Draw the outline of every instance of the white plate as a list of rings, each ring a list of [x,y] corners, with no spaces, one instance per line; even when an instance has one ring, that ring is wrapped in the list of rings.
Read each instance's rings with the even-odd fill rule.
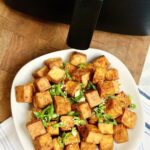
[[[69,56],[73,51],[77,51],[77,50],[72,49],[68,49],[68,50],[59,51],[47,54],[37,58],[31,61],[22,67],[19,71],[14,79],[12,86],[11,93],[11,105],[12,113],[16,130],[23,147],[26,150],[34,150],[33,146],[32,141],[27,131],[26,126],[29,114],[29,104],[19,103],[16,102],[15,90],[15,86],[27,83],[27,82],[31,81],[32,77],[32,73],[37,69],[43,65],[43,61],[49,58],[56,57],[60,57],[64,60],[62,61],[67,61],[69,57]],[[120,79],[121,87],[125,92],[132,96],[133,100],[133,102],[137,105],[137,109],[135,111],[137,114],[137,122],[135,128],[133,129],[128,130],[129,134],[129,142],[122,144],[115,144],[115,150],[134,150],[139,144],[141,140],[142,136],[144,132],[144,127],[143,110],[140,98],[135,81],[126,67],[120,60],[111,54],[101,50],[91,49],[89,49],[85,51],[78,51],[84,53],[87,55],[89,61],[95,58],[100,55],[105,55],[108,59],[113,67],[117,68],[119,71],[119,75]]]

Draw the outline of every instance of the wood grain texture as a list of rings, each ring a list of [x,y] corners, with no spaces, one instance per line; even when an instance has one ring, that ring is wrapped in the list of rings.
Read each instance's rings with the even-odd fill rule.
[[[12,82],[15,75],[20,68],[29,61],[35,58],[44,54],[58,50],[64,49],[68,48],[66,44],[66,39],[68,32],[69,26],[64,24],[44,21],[41,21],[16,11],[6,6],[2,0],[0,0],[0,82],[0,121],[4,120],[11,115],[10,106],[10,91]],[[150,41],[150,37],[148,36],[143,37],[122,35],[110,33],[99,31],[95,31],[91,44],[91,47],[103,49],[113,54],[122,60],[126,65],[128,67],[137,83],[139,79],[144,61]]]

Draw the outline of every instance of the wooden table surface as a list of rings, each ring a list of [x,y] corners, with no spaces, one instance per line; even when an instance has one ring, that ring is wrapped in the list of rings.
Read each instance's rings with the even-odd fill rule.
[[[10,91],[12,82],[15,75],[20,68],[29,61],[39,56],[53,51],[65,49],[67,48],[66,41],[68,30],[69,26],[64,24],[51,22],[43,22],[36,19],[15,11],[6,6],[2,0],[0,0],[0,122],[7,118],[11,115],[10,104]],[[122,60],[126,65],[128,67],[137,83],[139,79],[144,62],[150,40],[150,36],[132,36],[122,35],[110,33],[99,31],[95,31],[91,44],[91,47],[103,49],[113,54]]]

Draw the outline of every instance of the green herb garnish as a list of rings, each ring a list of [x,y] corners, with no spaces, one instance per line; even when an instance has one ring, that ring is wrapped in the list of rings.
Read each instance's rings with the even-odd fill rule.
[[[72,77],[67,69],[65,69],[65,74],[67,79],[72,80]]]
[[[90,81],[89,81],[87,86],[87,90],[96,90],[96,86]]]
[[[51,126],[55,128],[63,127],[65,125],[61,122],[58,123],[54,124]]]
[[[81,100],[80,99],[84,97],[84,95],[83,91],[80,91],[79,95],[71,98],[70,99],[71,104],[76,103],[77,103]]]
[[[52,97],[53,96],[63,96],[65,99],[67,97],[67,93],[64,91],[62,91],[63,85],[64,87],[63,83],[58,83],[60,84],[56,84],[52,85],[49,91]]]
[[[67,116],[68,115],[69,116],[74,116],[78,117],[79,116],[79,112],[72,111],[68,112]]]
[[[86,66],[86,64],[84,63],[82,63],[78,65],[79,70],[80,69],[84,69]]]
[[[54,108],[53,104],[52,104],[48,106],[40,112],[34,112],[34,116],[38,119],[41,119],[42,123],[43,123],[44,127],[47,127],[47,122],[50,122],[52,120],[57,120],[59,116],[60,115],[55,114],[54,112]]]
[[[87,124],[86,123],[86,121],[81,119],[79,118],[81,117],[74,117],[74,124],[78,126],[83,125]]]
[[[75,127],[73,128],[72,128],[71,132],[73,136],[76,136],[78,132],[77,131]]]
[[[60,146],[60,147],[64,148],[64,145],[63,140],[59,135],[58,140],[58,142]]]
[[[105,113],[106,105],[105,107],[105,102],[102,103],[98,106],[94,108],[94,113],[98,119],[98,122],[101,123],[103,122],[109,124],[117,125],[117,123],[115,119],[111,117],[113,116],[110,115]]]
[[[129,108],[133,110],[136,109],[136,104],[132,103],[133,104],[129,105]]]

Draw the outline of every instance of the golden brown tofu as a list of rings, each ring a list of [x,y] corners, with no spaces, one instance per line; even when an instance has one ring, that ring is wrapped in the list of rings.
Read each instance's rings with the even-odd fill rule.
[[[61,58],[50,58],[46,60],[45,63],[48,67],[48,68],[52,69],[51,68],[55,66],[58,67],[62,67],[63,66],[63,62]]]
[[[93,90],[88,92],[87,93],[86,91],[85,96],[88,102],[90,107],[92,108],[100,104],[102,100],[101,99],[99,95],[97,90]]]
[[[95,84],[99,82],[102,83],[104,80],[105,79],[106,69],[101,67],[97,67],[94,74],[93,79],[93,83]]]
[[[95,124],[93,125],[97,124],[98,120],[98,119],[95,115],[93,115],[89,118],[88,119],[88,123],[91,124]]]
[[[91,117],[92,113],[91,114],[91,110],[87,102],[82,102],[84,103],[79,103],[78,108],[79,113],[80,111],[81,118],[86,119],[90,117]]]
[[[54,66],[54,68],[53,66],[49,72],[48,72],[47,76],[50,81],[54,83],[58,83],[64,79],[65,75],[65,71],[62,69],[56,66]]]
[[[70,110],[71,112],[71,105],[68,99],[66,99],[63,97],[59,96],[55,96],[54,98],[54,102],[55,112],[60,115],[64,115],[68,113]]]
[[[95,70],[95,66],[91,63],[88,63],[86,66],[86,69],[90,71],[92,74]]]
[[[102,150],[113,150],[114,144],[113,140],[113,136],[111,135],[103,135],[101,141],[100,139],[99,149]]]
[[[115,142],[119,143],[123,143],[128,141],[128,134],[127,130],[123,124],[119,124],[115,126],[114,127],[114,138]]]
[[[27,85],[16,86],[16,101],[19,102],[32,103],[33,95],[34,90],[32,85],[31,84],[27,84]]]
[[[34,102],[34,106],[37,108],[43,108],[48,105],[52,103],[52,99],[50,94],[49,91],[44,91],[46,92],[39,92],[35,94]]]
[[[101,123],[99,123],[98,126],[98,128],[102,134],[113,134],[113,124]]]
[[[74,72],[73,72],[72,76],[73,80],[83,83],[84,86],[86,87],[88,83],[88,82],[90,79],[90,71],[87,69],[78,69]]]
[[[69,73],[72,74],[77,68],[77,67],[69,63],[67,63],[65,67],[66,71],[67,69]]]
[[[74,120],[73,116],[61,116],[60,121],[62,122],[63,126],[64,127],[61,127],[62,132],[63,131],[67,131],[71,130],[74,126]]]
[[[121,121],[127,128],[134,128],[136,123],[137,117],[136,113],[131,111],[130,110],[126,108],[123,114]]]
[[[106,73],[105,78],[107,81],[110,81],[119,79],[119,77],[117,69],[111,68],[112,69],[108,69]]]
[[[102,83],[99,82],[97,85],[97,88],[100,95],[100,97],[106,98],[107,97],[115,94],[119,92],[119,85],[117,81],[105,81]]]
[[[106,111],[105,112],[110,115],[114,118],[116,118],[122,115],[123,113],[122,107],[120,105],[117,101],[111,99],[107,101],[109,102],[106,103]]]
[[[81,64],[87,63],[87,56],[85,54],[77,52],[73,52],[70,58],[70,63],[75,66],[79,66],[77,65]]]
[[[47,66],[43,66],[43,67],[37,70],[33,73],[33,77],[38,78],[40,78],[46,76],[49,71],[49,70]]]
[[[71,144],[66,146],[65,149],[66,150],[80,150],[79,145],[78,143],[74,144]]]
[[[34,142],[33,141],[36,150],[52,150],[53,146],[52,140],[51,136],[47,133],[45,134],[40,136],[36,138]]]
[[[46,131],[43,125],[41,120],[36,120],[29,122],[27,125],[27,127],[28,131],[32,138],[34,140],[36,137],[46,133]]]
[[[66,88],[67,94],[68,94],[73,97],[74,97],[76,92],[81,89],[81,86],[79,82],[77,82],[69,80],[70,81],[67,81],[65,85],[65,90]]]
[[[43,78],[40,78],[36,80],[35,79],[35,84],[38,90],[38,91],[43,92],[49,89],[50,89],[51,86],[47,78],[45,77],[41,77]]]
[[[80,150],[96,150],[96,144],[84,142],[81,142]]]
[[[103,55],[104,56],[101,56],[94,60],[93,63],[95,67],[100,67],[108,69],[106,68],[108,68],[110,64],[107,58]]]
[[[66,138],[65,137],[64,144],[66,145],[78,143],[80,143],[80,137],[78,131],[77,134],[75,136],[71,134]]]
[[[85,138],[84,136],[85,142],[96,144],[99,144],[102,137],[102,135],[99,130],[96,126],[90,124],[86,124],[86,130],[84,131],[87,133],[84,133]]]
[[[77,126],[78,131],[80,135],[81,138],[82,136],[83,140],[87,135],[88,134],[87,130],[86,125],[80,125],[82,126]]]
[[[131,100],[130,100],[129,96],[127,96],[123,91],[119,93],[118,93],[116,97],[115,95],[115,100],[119,102],[122,107],[122,108],[126,108],[131,104]]]
[[[63,150],[63,145],[59,142],[58,138],[54,138],[53,141],[53,150]]]
[[[57,121],[53,121],[49,123],[48,122],[47,132],[52,136],[59,135],[59,127],[53,127],[53,125],[57,123]]]

